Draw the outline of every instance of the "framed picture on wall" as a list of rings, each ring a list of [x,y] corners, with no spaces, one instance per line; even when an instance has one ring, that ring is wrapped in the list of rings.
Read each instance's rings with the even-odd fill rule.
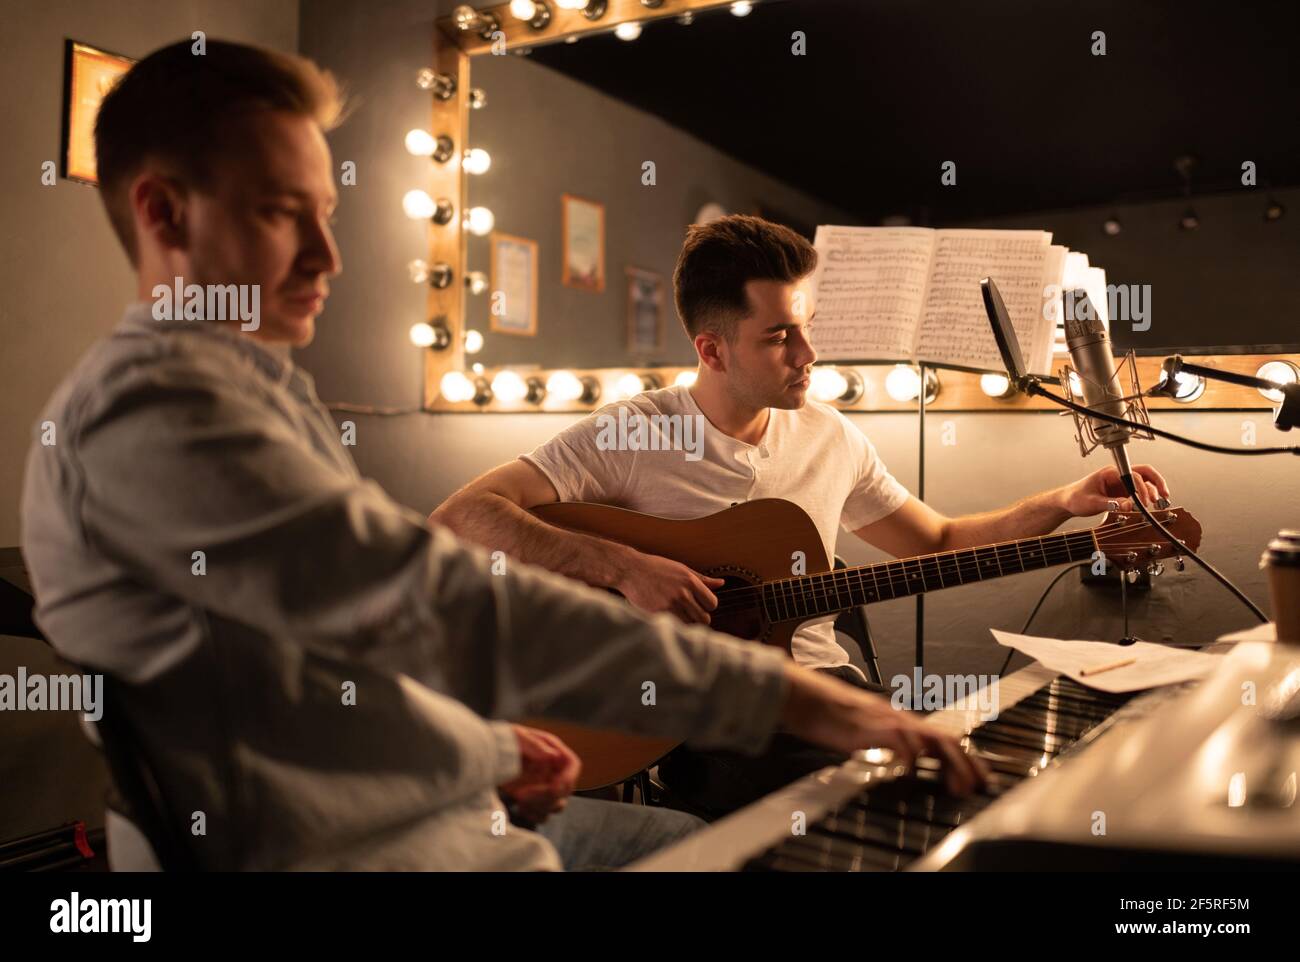
[[[604,205],[565,193],[562,197],[562,230],[563,246],[562,283],[566,286],[603,293],[605,285],[604,232]]]
[[[537,330],[538,253],[536,241],[495,232],[490,236],[490,262],[491,284],[489,309],[490,315],[490,328],[492,332],[535,337]]]
[[[68,179],[97,186],[94,140],[94,123],[103,98],[118,80],[128,71],[135,61],[129,58],[101,50],[69,38],[65,44],[65,73],[62,118],[62,175]]]
[[[631,353],[642,354],[660,351],[664,348],[664,309],[665,289],[663,276],[657,273],[627,266],[627,310],[628,348]]]

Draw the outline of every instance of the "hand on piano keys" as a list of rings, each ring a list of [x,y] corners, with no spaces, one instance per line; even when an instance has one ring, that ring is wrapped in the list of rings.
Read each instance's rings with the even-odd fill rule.
[[[957,738],[924,724],[921,718],[907,711],[896,709],[884,698],[791,664],[787,669],[789,689],[781,720],[787,730],[809,741],[830,749],[850,753],[863,749],[882,748],[892,750],[895,763],[913,767],[921,756],[936,759],[942,766],[945,783],[951,793],[964,796],[985,786],[990,772],[982,760],[966,752]]]

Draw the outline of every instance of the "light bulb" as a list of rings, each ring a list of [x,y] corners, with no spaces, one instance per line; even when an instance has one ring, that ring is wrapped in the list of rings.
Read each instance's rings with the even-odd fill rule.
[[[642,30],[640,23],[633,21],[628,21],[619,24],[614,31],[619,40],[630,41],[637,39],[640,35]]]
[[[494,224],[494,216],[489,208],[483,207],[473,207],[467,213],[466,225],[469,231],[477,236],[484,236],[492,231]]]
[[[814,367],[811,377],[810,392],[814,399],[823,402],[828,402],[842,397],[848,391],[848,381],[844,374],[834,367]]]
[[[685,387],[689,388],[695,384],[698,376],[696,370],[687,370],[678,374],[674,381],[675,386]]]
[[[916,400],[920,394],[921,386],[921,380],[919,372],[916,368],[901,364],[895,366],[886,377],[885,384],[886,391],[891,398],[900,402]]]
[[[487,276],[484,272],[478,271],[471,271],[466,276],[466,281],[472,295],[476,295],[480,294],[487,289],[489,281]]]
[[[436,335],[432,326],[426,322],[420,322],[415,324],[410,328],[409,335],[411,342],[418,347],[429,347],[436,341]]]
[[[402,203],[405,214],[410,218],[416,220],[426,220],[432,218],[436,210],[436,206],[433,200],[425,191],[416,189],[409,191],[404,195]]]
[[[536,14],[537,8],[534,0],[511,0],[510,7],[511,14],[521,21],[530,21]]]
[[[561,9],[572,10],[582,10],[587,6],[588,0],[557,0],[557,7]]]
[[[408,272],[413,283],[422,284],[428,281],[429,277],[429,272],[428,265],[423,259],[415,259],[408,263]]]
[[[422,129],[412,129],[406,134],[405,141],[406,150],[413,155],[426,157],[431,156],[436,148],[436,142],[432,135]]]
[[[1288,361],[1276,360],[1263,363],[1256,372],[1256,377],[1282,384],[1291,384],[1297,381],[1298,373],[1295,365]],[[1280,403],[1284,398],[1283,394],[1279,391],[1271,389],[1260,389],[1260,394],[1265,398],[1275,403]]]
[[[462,164],[463,168],[468,174],[479,175],[484,173],[490,168],[491,158],[488,152],[481,148],[474,148],[466,151]]]
[[[629,398],[643,392],[645,389],[643,380],[640,375],[629,373],[620,378],[615,385],[615,395],[619,398]]]
[[[999,398],[1007,396],[1010,392],[1010,382],[1008,377],[1001,374],[989,373],[981,376],[980,381],[981,390],[990,398]]]
[[[546,385],[547,394],[559,400],[567,402],[575,401],[582,397],[584,390],[581,380],[571,371],[563,370],[554,372],[548,379]]]
[[[730,5],[730,12],[737,17],[742,17],[748,15],[753,10],[753,3],[749,0],[738,0]]]
[[[429,90],[435,85],[437,78],[436,72],[430,68],[426,67],[421,69],[417,72],[416,83],[420,89]]]
[[[503,402],[512,403],[522,400],[528,394],[528,389],[524,380],[517,372],[509,370],[502,370],[494,377],[491,383],[491,388],[494,395]]]
[[[470,400],[475,396],[476,390],[474,383],[463,373],[458,371],[451,371],[444,374],[440,382],[440,389],[443,397],[450,402],[461,402]]]
[[[464,339],[464,349],[467,354],[476,354],[481,350],[484,344],[484,338],[480,331],[469,329],[465,332]]]
[[[1204,393],[1206,380],[1199,375],[1178,371],[1174,377],[1174,400],[1183,403],[1190,403],[1196,400]],[[1167,383],[1168,378],[1166,373],[1162,370],[1160,381],[1162,385]]]

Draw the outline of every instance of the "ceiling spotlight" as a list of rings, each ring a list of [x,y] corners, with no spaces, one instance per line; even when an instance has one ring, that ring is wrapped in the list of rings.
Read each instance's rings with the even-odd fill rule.
[[[1117,215],[1111,215],[1104,220],[1103,225],[1103,231],[1108,236],[1116,236],[1120,234],[1122,230],[1122,225]]]
[[[1267,362],[1260,366],[1256,372],[1256,377],[1280,384],[1293,384],[1300,380],[1300,368],[1295,364],[1286,360],[1276,360]],[[1279,403],[1285,399],[1281,391],[1269,389],[1259,389],[1262,396],[1272,402]]]
[[[730,5],[730,11],[734,16],[741,17],[747,16],[753,10],[753,3],[749,0],[737,0]]]
[[[637,39],[641,35],[642,29],[641,24],[635,21],[627,21],[618,24],[614,31],[616,37],[621,40],[630,41]]]
[[[1180,229],[1184,231],[1192,231],[1199,228],[1199,220],[1198,216],[1193,208],[1190,207],[1185,210],[1180,219],[1179,224]]]
[[[1267,222],[1274,222],[1279,220],[1284,216],[1285,210],[1284,206],[1274,199],[1270,197],[1265,210],[1264,219]]]

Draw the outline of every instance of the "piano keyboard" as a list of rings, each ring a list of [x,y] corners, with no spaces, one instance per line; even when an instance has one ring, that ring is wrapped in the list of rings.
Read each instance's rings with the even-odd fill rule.
[[[716,871],[742,869],[760,871],[893,871],[911,867],[958,827],[963,826],[1020,784],[1035,777],[1065,753],[1099,734],[1132,697],[1093,691],[1035,663],[1000,680],[997,719],[984,720],[974,693],[947,709],[929,714],[924,722],[962,739],[966,748],[983,758],[993,773],[984,792],[960,800],[947,794],[936,765],[926,758],[916,772],[901,772],[869,752],[859,753],[844,765],[815,773],[711,825],[708,829],[630,867],[634,871]]]
[[[985,761],[992,773],[984,790],[961,799],[946,792],[937,766],[930,764],[902,777],[875,780],[798,834],[793,834],[749,861],[742,868],[752,871],[896,871],[909,867],[958,827],[963,826],[1001,797],[1080,742],[1130,700],[1130,696],[1095,692],[1064,677],[1057,677],[963,738],[965,748]]]
[[[963,739],[966,749],[983,755],[995,774],[985,792],[959,799],[945,792],[937,769],[925,760],[912,772],[868,752],[801,779],[635,865],[630,870],[872,871],[962,869],[1158,868],[1184,870],[1300,867],[1300,646],[1245,640],[1206,649],[1224,658],[1204,680],[1126,696],[1093,691],[1034,664],[1001,680],[998,718],[982,722],[974,695],[924,721]]]

